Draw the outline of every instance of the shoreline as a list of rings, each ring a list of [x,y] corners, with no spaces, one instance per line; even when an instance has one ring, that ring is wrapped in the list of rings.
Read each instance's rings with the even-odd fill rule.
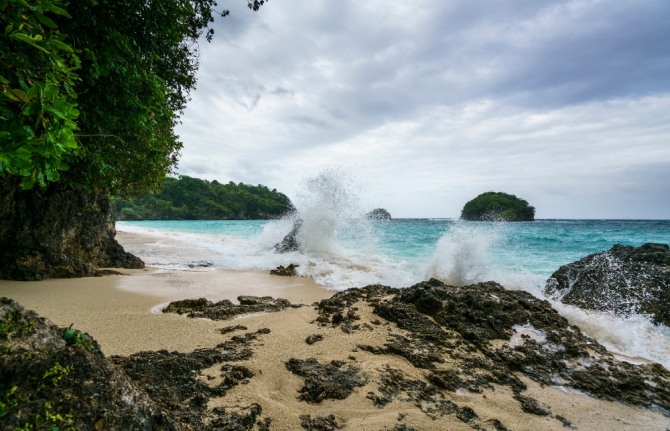
[[[519,374],[519,378],[528,387],[521,393],[551,414],[529,413],[509,387],[495,384],[478,392],[466,389],[471,373],[454,362],[458,355],[436,366],[459,377],[464,388],[434,390],[425,384],[430,368],[418,367],[402,355],[375,351],[413,336],[407,327],[374,314],[370,302],[337,302],[344,324],[359,328],[346,330],[335,324],[335,315],[325,321],[318,320],[322,313],[310,304],[336,295],[307,278],[274,276],[262,271],[243,271],[208,268],[185,270],[151,268],[143,270],[122,270],[124,275],[25,282],[0,280],[0,296],[7,296],[62,327],[72,326],[95,337],[106,356],[128,357],[139,352],[176,352],[192,354],[199,349],[218,349],[225,342],[243,339],[254,353],[248,358],[193,371],[193,377],[213,388],[222,383],[225,369],[246,369],[252,377],[227,390],[224,396],[212,397],[208,402],[207,413],[218,407],[234,411],[241,406],[261,405],[263,417],[272,419],[270,430],[299,430],[306,420],[338,423],[340,428],[373,431],[397,429],[420,430],[448,429],[467,430],[476,425],[481,429],[564,430],[567,422],[571,428],[608,431],[636,429],[670,429],[670,418],[653,409],[604,400],[562,386],[542,385]],[[156,312],[157,308],[173,300],[204,298],[214,301],[228,299],[236,303],[239,295],[270,296],[309,306],[280,311],[245,314],[225,320],[190,318],[178,314]],[[306,380],[286,368],[294,358],[300,361],[314,360],[325,366],[332,364],[338,371],[355,370],[366,379],[346,398],[307,402],[300,399]],[[124,232],[117,237],[125,248],[157,247],[157,237]],[[180,245],[175,240],[160,238],[160,247]],[[308,343],[307,338],[318,334],[323,341]],[[403,377],[384,384],[392,375]],[[473,360],[482,361],[482,357],[471,352]],[[423,347],[415,346],[420,357]]]
[[[145,350],[172,350],[188,352],[198,348],[216,346],[221,340],[221,334],[215,330],[222,324],[203,319],[191,319],[171,313],[151,313],[157,308],[174,300],[204,298],[214,302],[226,299],[236,302],[239,295],[268,296],[288,299],[291,303],[308,305],[331,296],[335,293],[324,289],[308,278],[274,276],[262,271],[214,269],[197,270],[173,270],[149,268],[144,270],[118,270],[124,275],[31,281],[18,281],[0,280],[0,295],[11,298],[60,326],[67,327],[72,324],[74,328],[87,332],[99,342],[105,355],[128,355]],[[139,247],[143,244],[155,242],[155,238],[147,235],[123,232],[116,237],[123,246]]]

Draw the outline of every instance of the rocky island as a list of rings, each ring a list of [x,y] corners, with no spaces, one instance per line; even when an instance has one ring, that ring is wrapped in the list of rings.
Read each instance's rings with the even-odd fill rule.
[[[510,194],[499,192],[486,192],[467,202],[463,207],[460,218],[464,220],[479,221],[534,221],[535,208],[529,205],[527,201]]]

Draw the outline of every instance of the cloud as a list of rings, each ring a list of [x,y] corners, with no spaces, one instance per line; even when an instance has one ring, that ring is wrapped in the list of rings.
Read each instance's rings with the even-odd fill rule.
[[[199,85],[177,131],[185,143],[179,172],[213,179],[263,183],[295,197],[304,179],[332,166],[343,166],[367,181],[370,205],[388,207],[395,216],[456,217],[465,201],[486,190],[512,192],[532,202],[542,217],[640,217],[626,202],[640,206],[649,218],[669,218],[658,193],[668,192],[645,176],[670,165],[670,44],[670,2],[606,2],[597,0],[494,2],[479,0],[441,2],[421,1],[408,3],[286,0],[267,4],[257,14],[245,11],[243,1],[221,5],[232,10],[231,16],[217,21],[214,43],[202,43]],[[647,200],[639,197],[654,192]]]

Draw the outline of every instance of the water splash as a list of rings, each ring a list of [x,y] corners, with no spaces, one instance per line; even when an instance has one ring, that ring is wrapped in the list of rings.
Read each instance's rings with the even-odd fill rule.
[[[448,284],[457,285],[466,285],[489,280],[493,274],[493,265],[491,255],[491,249],[501,239],[501,230],[497,223],[476,224],[481,222],[470,223],[472,222],[457,221],[438,241],[428,269],[427,277],[434,277]]]
[[[358,199],[350,180],[342,172],[335,170],[326,170],[315,177],[308,179],[305,183],[305,191],[298,196],[297,206],[297,212],[294,216],[294,222],[300,221],[297,238],[301,252],[312,255],[337,255],[342,253],[337,238],[338,231],[348,226],[364,226],[364,219],[358,203]],[[365,235],[365,230],[361,230],[361,234]]]

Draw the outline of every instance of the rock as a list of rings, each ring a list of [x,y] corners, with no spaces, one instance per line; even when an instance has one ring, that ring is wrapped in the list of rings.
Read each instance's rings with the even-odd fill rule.
[[[351,365],[347,365],[340,361],[332,361],[325,365],[319,363],[316,359],[312,358],[302,360],[294,358],[290,358],[285,367],[292,373],[296,374],[303,377],[305,381],[304,386],[299,390],[300,394],[300,399],[308,402],[317,403],[325,399],[345,399],[352,393],[355,388],[365,385],[367,381],[364,377],[360,375],[360,369]]]
[[[214,303],[204,298],[173,301],[161,311],[164,313],[170,312],[180,314],[185,314],[189,317],[194,318],[208,318],[214,320],[225,320],[241,314],[279,311],[288,308],[295,308],[303,306],[291,304],[288,300],[280,298],[274,299],[268,296],[263,297],[249,296],[238,296],[239,305],[234,304],[229,300],[224,300]]]
[[[59,328],[10,299],[0,297],[0,419],[4,429],[25,429],[140,430],[188,431],[211,429],[242,430],[269,430],[270,418],[262,418],[262,407],[257,404],[232,408],[208,408],[209,399],[224,396],[228,390],[253,378],[255,373],[243,366],[229,363],[249,359],[253,354],[251,346],[262,335],[269,333],[266,329],[234,337],[212,348],[198,349],[189,353],[161,351],[137,353],[128,357],[113,356],[107,359],[101,352],[98,343],[89,336],[71,328]],[[203,370],[222,363],[217,382],[207,384],[199,377]]]
[[[0,395],[5,410],[1,418],[3,429],[23,429],[25,425],[41,429],[155,429],[172,430],[183,429],[164,408],[158,405],[120,370],[108,361],[101,352],[97,343],[93,339],[71,329],[72,333],[81,335],[71,337],[72,342],[64,341],[65,329],[57,327],[31,311],[27,311],[14,301],[6,298],[0,299]]]
[[[390,220],[392,219],[391,215],[386,209],[380,208],[376,208],[366,214],[366,218],[370,220]]]
[[[323,336],[320,334],[312,334],[307,337],[306,338],[305,342],[310,345],[323,340]]]
[[[477,419],[462,408],[446,401],[440,391],[468,390],[477,394],[501,386],[510,388],[524,412],[549,416],[563,424],[570,421],[552,413],[549,408],[522,393],[527,387],[520,377],[528,378],[542,385],[556,385],[557,380],[563,386],[586,392],[597,398],[659,409],[666,415],[670,415],[670,371],[657,364],[635,365],[615,359],[605,348],[570,324],[549,303],[522,291],[509,291],[493,281],[466,286],[452,286],[433,279],[401,290],[376,285],[343,291],[319,303],[318,323],[339,326],[346,332],[371,330],[363,325],[356,327],[346,319],[338,320],[334,316],[346,316],[361,303],[371,306],[375,314],[385,320],[396,324],[401,333],[392,333],[383,346],[358,345],[358,349],[378,355],[391,355],[403,358],[415,367],[426,370],[426,382],[413,380],[398,370],[385,370],[388,381],[382,381],[373,402],[384,405],[396,398],[418,400],[426,404],[426,415],[456,415],[476,425]]]
[[[100,268],[112,267],[119,268],[144,268],[144,263],[137,257],[124,251],[122,247],[115,239],[116,231],[111,205],[105,193],[88,193],[81,190],[64,189],[55,183],[42,190],[22,191],[15,179],[0,176],[0,279],[34,280],[101,275]]]
[[[545,287],[545,294],[558,298],[564,303],[587,309],[613,312],[619,315],[627,316],[636,313],[649,314],[655,323],[670,326],[670,247],[666,244],[647,243],[639,247],[616,245],[609,250],[589,255],[575,262],[560,267],[548,280]]]
[[[300,229],[302,225],[302,220],[298,219],[294,222],[292,230],[284,237],[282,241],[274,245],[275,252],[280,253],[284,253],[296,251],[299,251],[300,245],[298,240],[298,236]]]
[[[276,268],[276,269],[270,271],[270,274],[274,275],[285,276],[295,276],[296,274],[296,268],[300,265],[290,264],[286,267],[285,267],[281,265]]]
[[[190,268],[206,268],[211,267],[213,266],[213,262],[204,260],[195,260],[197,261],[192,261],[186,264]]]
[[[331,414],[327,417],[318,417],[312,418],[311,415],[300,415],[301,423],[301,427],[309,431],[333,431],[341,429],[336,420],[335,416]]]

